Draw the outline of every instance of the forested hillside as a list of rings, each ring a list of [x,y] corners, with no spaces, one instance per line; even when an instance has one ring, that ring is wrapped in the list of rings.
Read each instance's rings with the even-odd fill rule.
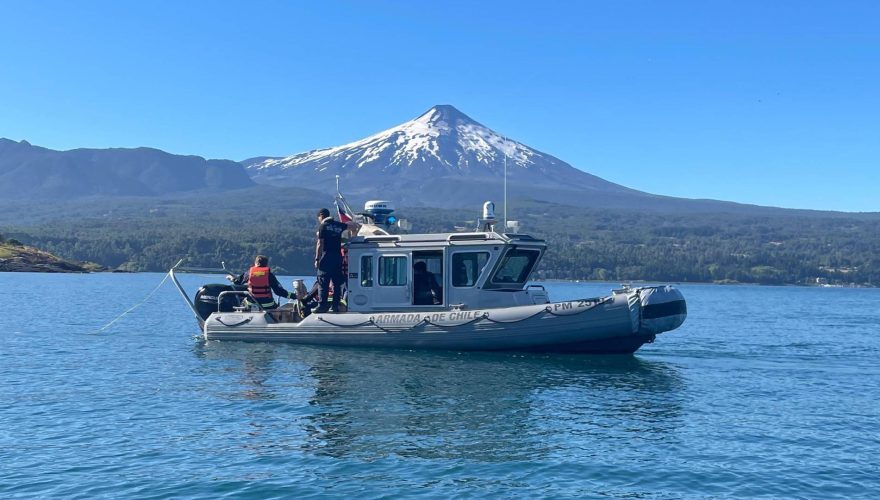
[[[818,277],[830,283],[880,286],[880,214],[854,214],[795,212],[786,216],[761,217],[723,214],[676,215],[582,209],[548,205],[532,205],[513,214],[521,223],[523,232],[549,240],[550,248],[538,271],[538,277],[549,279],[647,280],[670,282],[741,282],[771,284],[815,284]],[[256,217],[253,210],[211,209],[171,204],[163,207],[90,216],[84,208],[77,220],[41,215],[39,225],[14,224],[6,218],[2,233],[70,259],[96,262],[109,267],[135,271],[165,271],[181,257],[188,257],[192,265],[216,266],[222,260],[232,269],[243,269],[257,252],[267,254],[280,272],[311,275],[314,246],[314,208],[291,208],[284,210],[266,210]],[[471,227],[477,210],[418,209],[399,209],[399,215],[413,222],[413,231],[454,231],[456,227]]]

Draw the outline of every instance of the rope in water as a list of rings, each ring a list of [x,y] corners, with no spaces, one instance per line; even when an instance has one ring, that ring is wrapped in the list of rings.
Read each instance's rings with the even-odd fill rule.
[[[119,315],[111,321],[93,333],[96,334],[103,332],[119,320],[145,303],[161,288],[170,276],[170,273],[166,273],[162,281],[141,301],[125,311]]]

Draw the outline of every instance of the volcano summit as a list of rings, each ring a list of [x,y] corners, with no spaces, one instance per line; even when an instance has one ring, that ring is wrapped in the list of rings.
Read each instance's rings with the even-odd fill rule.
[[[559,159],[501,135],[477,122],[450,105],[438,105],[412,120],[361,140],[340,146],[302,153],[283,158],[254,158],[243,162],[255,182],[280,186],[298,186],[323,189],[331,188],[337,174],[342,178],[346,193],[394,199],[403,205],[460,206],[464,203],[478,203],[490,198],[500,200],[503,195],[503,176],[506,162],[509,192],[512,198],[563,202],[579,205],[616,205],[632,198],[656,197],[605,180],[577,169]]]

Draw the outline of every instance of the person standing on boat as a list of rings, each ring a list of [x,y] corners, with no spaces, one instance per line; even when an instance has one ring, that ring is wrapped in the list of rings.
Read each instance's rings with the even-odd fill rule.
[[[330,312],[339,312],[339,305],[342,297],[343,284],[345,280],[342,269],[343,265],[341,244],[342,240],[342,235],[347,229],[354,235],[358,230],[358,224],[352,221],[338,222],[331,217],[328,209],[323,208],[317,212],[318,227],[316,239],[315,266],[317,270],[317,279],[319,290],[319,306],[314,312],[323,313],[328,311],[328,297],[331,282],[334,290],[333,303],[329,308]]]
[[[268,265],[268,257],[261,255],[257,255],[253,265],[248,272],[244,273],[237,277],[232,277],[231,281],[236,285],[241,285],[246,284],[248,288],[248,292],[253,296],[264,309],[275,309],[280,305],[274,300],[273,292],[278,295],[290,299],[295,298],[295,294],[285,290],[272,272]]]

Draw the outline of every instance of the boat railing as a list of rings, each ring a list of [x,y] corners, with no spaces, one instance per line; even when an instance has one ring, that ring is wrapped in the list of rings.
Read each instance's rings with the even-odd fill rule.
[[[224,268],[213,268],[191,267],[177,267],[172,269],[177,272],[183,273],[200,274],[230,274],[231,272]]]
[[[363,238],[365,242],[396,242],[400,241],[400,235],[389,235],[374,235],[364,236]]]
[[[220,305],[224,296],[229,295],[241,295],[248,299],[250,299],[247,304],[253,304],[257,306],[261,312],[266,312],[266,309],[252,296],[250,292],[246,291],[236,291],[225,291],[221,292],[218,296],[218,312],[220,312]]]
[[[490,233],[482,232],[471,232],[469,233],[455,233],[451,234],[447,237],[447,241],[451,242],[454,241],[483,240],[490,239],[492,235]]]
[[[225,262],[221,262],[221,268],[188,267],[182,266],[186,259],[179,260],[169,271],[169,275],[175,286],[190,308],[200,325],[203,325],[203,321],[193,301],[188,295],[180,283],[177,278],[176,273],[203,274],[223,274],[228,275],[232,273],[225,267]]]

